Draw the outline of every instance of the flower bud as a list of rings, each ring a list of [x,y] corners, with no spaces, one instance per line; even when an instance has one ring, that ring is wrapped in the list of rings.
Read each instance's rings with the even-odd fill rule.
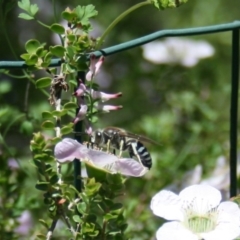
[[[79,111],[77,115],[73,121],[74,125],[75,124],[80,121],[84,119],[86,117],[88,106],[85,104],[81,104],[80,107]]]
[[[104,60],[104,58],[102,55],[97,61],[95,55],[91,55],[90,59],[90,63],[89,70],[86,75],[86,79],[87,81],[91,81],[98,72]]]
[[[110,94],[98,91],[92,90],[91,91],[91,95],[93,99],[100,99],[102,102],[109,101],[107,100],[117,98],[123,95],[122,94],[121,92],[112,94]]]
[[[118,110],[124,108],[120,105],[117,106],[113,105],[99,105],[98,103],[97,108],[102,111],[107,112]]]

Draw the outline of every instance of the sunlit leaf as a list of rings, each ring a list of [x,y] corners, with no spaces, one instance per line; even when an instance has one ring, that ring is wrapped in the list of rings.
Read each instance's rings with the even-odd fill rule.
[[[64,34],[65,33],[65,29],[62,25],[54,23],[54,24],[51,25],[50,28],[52,31],[58,34]]]
[[[5,94],[9,92],[10,91],[11,91],[12,86],[11,82],[7,81],[5,81],[2,79],[1,78],[0,87],[0,94]]]
[[[94,7],[91,3],[90,5],[84,6],[77,6],[75,9],[75,11],[78,17],[79,18],[82,25],[88,25],[89,23],[90,18],[91,18],[95,17],[98,13],[95,9],[95,5]]]
[[[31,20],[35,18],[25,13],[20,13],[18,16],[18,17],[23,19],[26,20]]]
[[[44,77],[39,79],[38,79],[35,84],[36,87],[39,88],[44,88],[50,86],[52,79],[49,77]]]
[[[34,54],[32,55],[30,55],[28,59],[25,60],[26,64],[30,66],[33,65],[35,65],[38,61],[38,56]]]
[[[43,129],[54,129],[55,125],[54,123],[48,120],[46,121],[44,121],[41,126],[42,126]]]
[[[31,121],[26,120],[21,124],[20,128],[20,132],[29,136],[33,133],[33,125]]]
[[[43,113],[42,111],[42,118],[45,119],[53,119],[53,117],[54,117],[52,113],[48,111],[44,111]]]
[[[77,108],[77,104],[74,102],[70,102],[66,103],[63,107],[65,109],[71,110],[72,109],[76,109]]]
[[[58,57],[63,57],[65,52],[65,48],[63,46],[57,45],[55,46],[51,46],[50,48],[50,52],[54,55]]]
[[[31,54],[35,54],[37,50],[41,45],[39,41],[35,39],[31,39],[27,41],[25,45],[25,48],[27,52]]]
[[[72,127],[64,126],[65,127],[61,128],[61,134],[64,135],[68,134],[73,132],[73,128]]]
[[[70,22],[77,17],[76,13],[67,11],[67,8],[63,13],[62,11],[62,15],[61,13],[63,19],[68,20],[66,21]]]

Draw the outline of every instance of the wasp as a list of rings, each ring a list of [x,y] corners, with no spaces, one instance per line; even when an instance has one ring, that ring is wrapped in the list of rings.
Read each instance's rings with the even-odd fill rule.
[[[147,142],[157,144],[156,142],[143,136],[142,136],[128,132],[123,129],[115,127],[107,127],[101,130],[97,130],[93,132],[90,139],[90,144],[91,142],[92,146],[106,147],[107,151],[110,151],[110,149],[113,149],[115,154],[115,150],[119,150],[119,157],[123,156],[122,155],[122,152],[127,150],[131,158],[135,156],[142,165],[149,169],[150,169],[152,165],[152,161],[151,156],[147,149],[143,144],[142,142]]]

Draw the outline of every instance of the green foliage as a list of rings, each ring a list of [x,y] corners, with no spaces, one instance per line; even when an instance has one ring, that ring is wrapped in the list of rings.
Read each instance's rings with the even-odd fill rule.
[[[31,211],[33,225],[25,239],[35,238],[46,239],[47,232],[55,219],[62,219],[63,227],[54,229],[53,239],[71,239],[74,234],[69,231],[68,222],[80,240],[83,234],[91,239],[96,239],[104,233],[106,239],[122,239],[145,240],[153,238],[162,221],[154,217],[148,208],[152,196],[161,189],[172,184],[180,190],[184,174],[199,164],[203,167],[203,177],[211,176],[217,157],[228,156],[229,145],[228,140],[229,125],[230,71],[230,35],[221,33],[208,36],[200,36],[192,38],[208,40],[215,48],[215,57],[204,60],[191,69],[176,65],[155,65],[144,60],[140,48],[112,56],[105,61],[103,78],[99,82],[104,83],[108,91],[123,91],[123,97],[120,101],[124,109],[111,115],[95,116],[96,110],[92,108],[91,120],[95,128],[111,125],[122,127],[132,132],[139,133],[159,142],[160,146],[146,145],[153,159],[153,167],[145,177],[136,179],[130,178],[125,181],[118,175],[109,175],[98,169],[87,167],[89,179],[81,179],[84,186],[80,194],[73,186],[73,170],[71,164],[63,165],[61,175],[57,170],[58,165],[53,156],[53,146],[62,139],[62,135],[71,134],[76,103],[72,96],[73,88],[77,86],[76,77],[77,71],[87,71],[88,61],[85,55],[95,49],[99,40],[88,35],[92,28],[89,21],[96,16],[95,11],[91,6],[68,8],[61,14],[62,18],[68,21],[72,29],[66,28],[59,24],[59,13],[54,17],[48,17],[44,12],[38,12],[29,1],[19,1],[25,12],[20,14],[20,18],[39,21],[36,16],[47,21],[47,29],[42,29],[32,22],[28,25],[29,21],[19,24],[20,20],[14,19],[13,1],[5,1],[1,15],[8,19],[4,24],[6,29],[20,29],[10,33],[10,39],[17,54],[23,53],[21,56],[29,67],[23,74],[18,70],[12,70],[1,74],[0,89],[0,122],[1,166],[0,175],[1,215],[0,219],[1,239],[21,239],[21,235],[15,232],[18,223],[17,219],[25,209]],[[233,21],[239,18],[239,3],[233,0],[209,4],[204,1],[192,1],[178,9],[155,12],[153,8],[139,10],[121,22],[105,40],[105,46],[111,46],[162,29],[184,28],[208,25]],[[60,37],[63,45],[58,44],[61,50],[56,53],[66,61],[61,66],[60,72],[67,76],[66,81],[70,89],[68,93],[62,92],[62,110],[57,110],[47,103],[48,94],[44,88],[52,85],[52,79],[60,73],[53,69],[47,69],[54,54],[51,50],[53,46],[52,34],[66,34]],[[128,7],[134,1],[105,3],[97,0],[96,5],[100,13],[95,23],[102,28],[112,22],[124,7]],[[1,52],[2,59],[14,59],[4,35],[1,30],[2,47]],[[158,8],[177,7],[176,1],[154,1]],[[31,36],[23,49],[19,32],[23,32],[24,37]],[[57,10],[65,7],[68,1],[55,1]],[[61,125],[58,137],[55,133],[56,121],[61,117]],[[19,164],[17,170],[9,167],[8,162],[13,159]],[[40,131],[42,124],[46,130],[41,133],[35,133],[32,141],[30,133]],[[91,86],[95,90],[100,87],[93,82]],[[201,18],[196,17],[196,12],[205,17]],[[84,19],[85,12],[91,19]],[[29,141],[31,140],[31,154],[29,150]],[[48,80],[41,83],[40,78]],[[77,229],[78,224],[84,227]],[[187,2],[179,0],[180,4]],[[30,81],[30,91],[27,86]]]
[[[169,8],[174,8],[178,7],[183,4],[187,2],[189,0],[150,0],[151,2],[156,8],[164,10],[164,9]]]
[[[21,18],[25,20],[30,20],[34,19],[34,17],[38,11],[39,9],[37,5],[38,4],[30,4],[30,1],[28,0],[21,0],[23,1],[18,1],[18,4],[19,8],[20,8],[26,11],[29,14],[24,13],[20,13],[19,16],[19,18]]]
[[[52,80],[50,77],[44,77],[42,78],[41,78],[37,80],[35,85],[36,85],[37,88],[44,88],[50,86],[50,84]]]
[[[54,24],[51,25],[50,28],[53,32],[60,34],[64,34],[65,30],[63,26],[59,24],[54,23]]]

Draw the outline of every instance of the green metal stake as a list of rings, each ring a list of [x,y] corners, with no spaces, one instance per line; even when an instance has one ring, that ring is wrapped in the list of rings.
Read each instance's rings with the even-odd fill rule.
[[[81,163],[79,159],[74,159],[73,164],[74,162],[74,185],[76,189],[80,192],[82,191],[81,173]],[[82,138],[80,132],[81,134],[83,126],[82,121],[78,121],[75,125],[74,130],[75,134],[74,138],[79,142],[81,143],[82,142]],[[85,72],[79,71],[76,78],[77,84],[78,85],[79,83],[79,79],[81,79],[84,83],[85,79]],[[76,110],[76,116],[77,116],[79,109],[78,107]]]
[[[239,29],[236,29],[232,31],[232,73],[231,94],[231,98],[230,119],[230,197],[236,196],[237,194],[237,134],[238,106],[238,99],[239,77]]]

